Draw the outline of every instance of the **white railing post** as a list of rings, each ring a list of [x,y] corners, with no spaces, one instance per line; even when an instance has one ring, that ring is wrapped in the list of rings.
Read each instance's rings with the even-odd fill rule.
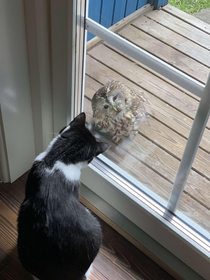
[[[210,75],[209,76],[205,88],[204,92],[200,101],[194,121],[186,145],[181,161],[175,180],[171,194],[168,203],[168,210],[173,213],[175,212],[177,208],[183,192],[188,176],[190,171],[200,143],[207,122],[210,114]]]

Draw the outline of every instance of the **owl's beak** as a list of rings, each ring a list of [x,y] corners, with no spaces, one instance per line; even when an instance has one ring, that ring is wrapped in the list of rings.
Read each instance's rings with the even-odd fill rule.
[[[113,108],[116,112],[118,110],[113,106]]]

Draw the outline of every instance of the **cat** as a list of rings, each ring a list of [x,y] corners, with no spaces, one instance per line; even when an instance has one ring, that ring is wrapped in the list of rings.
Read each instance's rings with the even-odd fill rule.
[[[25,194],[25,199],[21,205],[18,217],[18,253],[21,264],[33,275],[41,280],[79,280],[86,279],[86,273],[97,254],[101,245],[102,237],[100,224],[97,220],[79,201],[80,169],[86,166],[91,162],[93,158],[108,149],[110,145],[104,142],[98,142],[85,125],[86,113],[81,113],[52,140],[46,151],[37,156],[29,173],[26,185]]]

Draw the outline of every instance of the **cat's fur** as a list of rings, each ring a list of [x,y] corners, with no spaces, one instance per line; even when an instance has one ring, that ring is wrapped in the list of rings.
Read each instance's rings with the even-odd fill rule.
[[[85,114],[81,113],[64,129],[60,133],[50,144],[46,151],[39,155],[35,160],[29,174],[26,186],[25,197],[20,209],[18,220],[18,252],[21,263],[31,274],[42,280],[77,280],[86,279],[85,274],[96,256],[99,250],[101,243],[101,231],[100,224],[92,214],[83,206],[79,203],[79,185],[80,169],[89,163],[94,157],[103,152],[109,147],[109,143],[97,142],[85,125]]]

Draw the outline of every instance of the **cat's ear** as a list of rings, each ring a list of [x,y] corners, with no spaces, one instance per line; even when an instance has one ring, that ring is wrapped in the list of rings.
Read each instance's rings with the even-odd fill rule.
[[[110,144],[103,142],[98,142],[97,145],[97,149],[96,154],[98,155],[104,152],[109,148],[110,148]]]
[[[71,123],[70,121],[70,125],[71,127],[75,126],[79,126],[80,127],[85,126],[85,124],[86,116],[84,112],[80,113],[78,116],[77,115]]]

